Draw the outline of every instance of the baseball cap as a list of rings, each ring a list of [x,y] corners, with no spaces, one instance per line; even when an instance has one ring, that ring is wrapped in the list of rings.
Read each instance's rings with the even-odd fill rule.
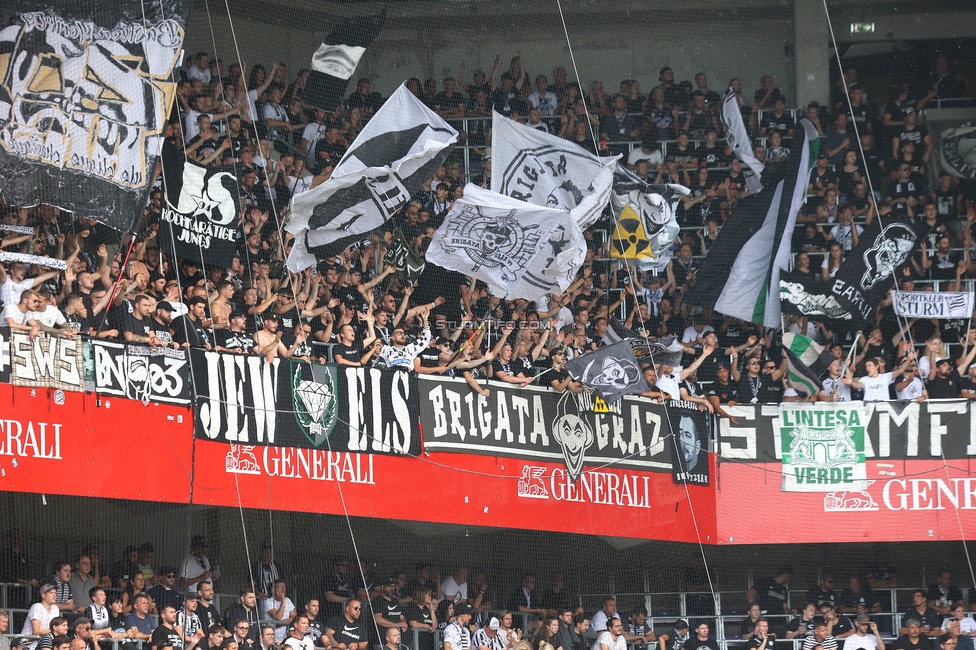
[[[192,537],[190,544],[191,547],[197,547],[206,546],[205,537],[202,535],[196,535]]]
[[[56,586],[50,583],[44,583],[40,588],[39,593],[43,595],[48,592],[57,589]]]
[[[455,606],[455,615],[460,616],[466,614],[470,615],[473,614],[473,610],[470,605],[464,603],[460,603]]]
[[[156,303],[156,308],[157,310],[161,309],[165,311],[170,312],[174,311],[171,301],[161,300]],[[137,550],[135,546],[128,546],[126,552],[126,553],[130,552],[130,549],[134,551]]]
[[[950,363],[948,359],[942,358],[940,358],[935,361],[936,366],[937,366],[943,363]]]
[[[678,619],[674,624],[674,628],[677,630],[688,629],[690,624],[684,619]]]
[[[237,318],[246,318],[246,315],[247,316],[245,312],[241,310],[233,310],[229,317],[230,320]]]
[[[500,622],[496,617],[492,617],[489,621],[488,628],[496,632],[500,627]]]
[[[856,617],[856,622],[859,623],[870,623],[871,621],[870,617],[862,614]]]
[[[382,584],[387,585],[396,583],[396,577],[393,575],[389,575],[383,580]]]
[[[184,595],[184,600],[198,600],[200,595],[196,592],[190,591],[185,594]]]
[[[20,636],[21,637],[15,637],[11,639],[10,646],[12,648],[28,645],[33,642],[29,638]]]

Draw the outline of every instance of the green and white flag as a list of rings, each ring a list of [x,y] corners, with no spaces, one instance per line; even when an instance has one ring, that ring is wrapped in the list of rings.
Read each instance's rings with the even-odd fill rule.
[[[792,385],[809,396],[816,394],[822,387],[821,380],[833,359],[832,355],[816,342],[805,336],[786,331],[783,335],[783,348],[787,357],[789,378]]]
[[[783,471],[782,491],[791,492],[812,492],[861,491],[867,488],[867,477],[864,448],[865,431],[868,420],[861,402],[804,405],[798,407],[785,404],[781,406],[779,417],[773,421],[776,432],[775,440],[780,446]]]

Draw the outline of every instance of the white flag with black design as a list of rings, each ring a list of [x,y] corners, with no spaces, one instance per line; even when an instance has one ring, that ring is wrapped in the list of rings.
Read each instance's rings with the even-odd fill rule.
[[[764,164],[756,158],[752,147],[752,143],[743,121],[737,98],[732,88],[729,88],[723,106],[722,121],[726,128],[726,141],[743,164],[743,175],[749,189],[753,194],[762,191],[761,175],[765,168]]]
[[[533,205],[469,184],[441,226],[435,233],[425,255],[429,262],[486,282],[493,294],[511,299],[538,300],[548,293],[562,293],[571,284],[585,257],[585,246],[582,232],[569,211]]]
[[[565,367],[568,373],[576,380],[610,403],[627,394],[644,392],[649,389],[629,341],[624,340],[609,346],[605,346],[566,362]]]
[[[348,83],[367,47],[371,44],[382,29],[386,19],[386,8],[379,15],[341,19],[313,55],[303,97],[306,103],[316,108],[320,108],[329,113],[334,112],[343,100]]]
[[[595,222],[609,202],[615,167],[619,157],[598,157],[572,142],[554,135],[522,125],[495,112],[492,125],[492,157],[494,173],[491,180],[491,191],[535,205],[570,210],[580,228],[585,229]]]
[[[388,220],[417,192],[449,155],[458,137],[457,131],[415,97],[405,86],[401,85],[371,119],[334,170],[329,180],[310,190],[294,196],[291,203],[292,219],[285,228],[297,238],[288,259],[288,269],[298,272],[332,256]]]

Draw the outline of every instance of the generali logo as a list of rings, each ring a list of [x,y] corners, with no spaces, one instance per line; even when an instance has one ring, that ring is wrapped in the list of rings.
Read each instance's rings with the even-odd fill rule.
[[[517,496],[523,498],[541,499],[649,509],[649,477],[632,474],[595,471],[583,471],[575,481],[566,468],[558,467],[549,470],[545,467],[525,464],[522,468],[521,474],[517,483]]]
[[[956,478],[898,478],[882,481],[868,481],[865,491],[845,491],[829,492],[824,495],[823,505],[825,513],[840,512],[867,512],[885,509],[892,511],[950,510],[976,510],[976,476]]]

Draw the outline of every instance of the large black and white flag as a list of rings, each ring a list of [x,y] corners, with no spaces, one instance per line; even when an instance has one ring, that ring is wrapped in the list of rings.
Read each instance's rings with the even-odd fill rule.
[[[743,320],[763,324],[767,327],[780,327],[781,314],[777,291],[781,271],[788,266],[793,231],[797,215],[806,195],[806,180],[810,162],[817,157],[811,153],[819,144],[817,131],[808,120],[803,119],[794,135],[790,155],[784,164],[767,167],[763,175],[764,189],[739,201],[711,247],[685,299],[687,304],[712,308],[721,313]]]
[[[291,205],[292,219],[285,228],[297,238],[288,259],[288,268],[297,273],[338,252],[387,221],[417,192],[449,155],[458,137],[457,131],[415,97],[405,86],[401,85],[376,113],[356,139],[325,183],[293,197]]]
[[[743,164],[743,175],[750,192],[759,193],[763,187],[761,176],[765,168],[764,164],[756,158],[752,146],[752,142],[743,121],[738,99],[730,86],[723,104],[722,121],[726,129],[726,142]]]
[[[133,231],[142,217],[162,142],[166,121],[175,97],[176,80],[172,73],[180,57],[191,0],[127,0],[92,2],[61,0],[10,0],[0,4],[0,190],[8,204],[26,207],[46,203],[123,230]]]
[[[159,231],[161,250],[172,251],[175,244],[176,255],[210,265],[229,267],[232,262],[237,242],[240,195],[238,182],[233,167],[202,166],[189,159],[171,143],[165,142],[163,150],[163,179],[164,199],[160,215],[161,222]]]
[[[893,287],[896,271],[908,261],[914,248],[917,236],[911,220],[906,217],[893,217],[886,215],[882,228],[880,219],[876,219],[866,227],[860,238],[859,244],[848,256],[828,284],[818,280],[811,281],[787,274],[779,282],[783,312],[809,317],[813,320],[829,323],[834,327],[855,330],[868,321],[881,301]]]
[[[629,341],[621,341],[567,361],[565,365],[567,372],[576,380],[610,403],[628,394],[647,391],[649,388]]]
[[[348,83],[366,49],[375,39],[385,24],[386,8],[381,13],[373,16],[341,19],[312,56],[309,74],[304,91],[304,102],[316,108],[320,108],[329,113],[333,113],[343,100]]]
[[[585,258],[585,245],[582,232],[569,210],[536,206],[468,183],[462,198],[458,200],[432,238],[426,254],[427,260],[444,268],[483,280],[495,295],[513,299],[537,300],[549,293],[561,293],[569,287]]]
[[[491,190],[534,205],[569,210],[582,230],[595,223],[609,202],[614,172],[619,157],[598,157],[579,146],[562,138],[521,124],[494,111],[492,127],[492,156],[494,173],[491,180]]]
[[[618,161],[614,176],[611,201],[616,223],[611,239],[610,254],[612,258],[626,260],[644,271],[656,270],[663,271],[671,261],[671,249],[681,229],[675,215],[681,198],[691,193],[688,188],[677,184],[652,185],[640,179]]]

